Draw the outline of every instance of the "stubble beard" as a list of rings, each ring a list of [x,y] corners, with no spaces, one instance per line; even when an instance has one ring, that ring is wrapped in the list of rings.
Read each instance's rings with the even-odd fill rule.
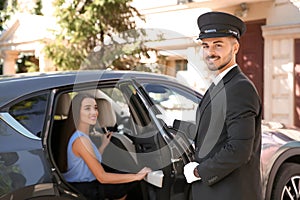
[[[220,64],[219,66],[215,64],[215,62],[209,60],[215,58],[220,59],[220,57],[218,56],[212,55],[214,56],[207,56],[205,59],[205,61],[210,71],[219,71],[225,67],[229,67],[230,66],[226,66],[231,62],[232,58],[232,52],[230,52],[227,57],[226,61]]]

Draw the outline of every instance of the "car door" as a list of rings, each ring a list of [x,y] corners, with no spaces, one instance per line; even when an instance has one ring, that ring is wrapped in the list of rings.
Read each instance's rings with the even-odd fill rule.
[[[138,88],[137,84],[131,81],[122,81],[117,85],[123,93],[127,101],[132,118],[131,130],[132,128],[134,133],[135,134],[129,135],[130,139],[134,142],[140,165],[146,165],[152,168],[154,170],[163,168],[163,157],[161,154],[160,136],[158,133],[161,128],[156,117],[155,119],[152,111],[148,104],[147,99],[142,95],[142,91]],[[152,157],[150,162],[149,157]],[[167,137],[165,134],[163,137]]]
[[[13,102],[12,102],[1,110],[0,115],[0,200],[11,199],[57,199],[58,194],[52,181],[51,170],[47,159],[47,155],[42,144],[43,133],[50,93],[49,91],[45,91],[27,96]]]
[[[192,159],[193,149],[191,146],[191,142],[184,133],[178,130],[173,127],[173,122],[176,118],[181,120],[184,116],[189,116],[191,120],[195,120],[192,115],[195,115],[199,98],[189,93],[193,90],[185,90],[177,85],[169,85],[170,90],[166,85],[168,83],[151,83],[144,80],[141,84],[133,80],[128,80],[119,82],[119,88],[125,95],[130,106],[130,111],[134,117],[134,127],[138,135],[135,137],[131,137],[136,147],[137,155],[139,163],[150,167],[154,170],[163,170],[164,176],[162,188],[152,187],[155,194],[154,199],[187,199],[189,194],[189,187],[186,183],[183,173],[183,166]],[[160,107],[153,97],[158,97],[161,96]],[[178,95],[173,100],[169,98],[174,94]],[[181,114],[175,108],[176,106],[181,108]],[[162,108],[162,104],[165,107],[172,106],[168,109]],[[179,100],[172,104],[166,101],[174,101]],[[176,113],[168,112],[172,110],[178,113],[176,117]],[[190,111],[186,113],[182,116],[182,112]],[[165,105],[161,102],[164,101]]]
[[[174,142],[177,147],[178,155],[181,155],[176,159],[172,159],[173,166],[175,179],[174,185],[173,196],[184,193],[184,191],[178,188],[185,188],[180,186],[186,184],[186,181],[183,175],[183,171],[182,171],[184,164],[193,160],[194,150],[194,146],[193,141],[195,136],[195,132],[185,127],[189,125],[195,126],[196,114],[199,102],[201,101],[202,95],[187,87],[183,85],[176,82],[166,81],[154,81],[148,80],[141,83],[144,89],[150,97],[154,107],[158,108],[159,112],[155,115],[167,126],[167,130],[173,137]],[[189,193],[184,196],[186,200],[186,198]],[[179,199],[183,199],[181,196]]]

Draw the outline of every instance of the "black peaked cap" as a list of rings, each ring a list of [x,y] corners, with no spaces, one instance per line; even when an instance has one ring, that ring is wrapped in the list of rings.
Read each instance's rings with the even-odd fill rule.
[[[200,29],[199,39],[207,38],[222,37],[233,36],[239,39],[241,36],[246,30],[246,26],[244,22],[239,18],[233,15],[227,13],[219,12],[208,12],[199,16],[197,21],[199,29]]]

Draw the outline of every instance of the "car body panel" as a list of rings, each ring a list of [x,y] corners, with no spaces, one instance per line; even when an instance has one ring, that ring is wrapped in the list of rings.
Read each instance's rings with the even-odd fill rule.
[[[5,140],[5,144],[3,144],[3,137],[1,137],[2,141],[0,143],[0,172],[1,176],[0,181],[1,188],[0,192],[0,196],[7,193],[13,192],[19,188],[28,187],[34,185],[37,187],[46,183],[51,183],[52,181],[51,169],[45,155],[42,145],[41,141],[28,138],[23,136],[22,140],[11,140]]]
[[[265,199],[271,199],[271,192],[273,185],[274,180],[278,171],[282,164],[286,162],[290,162],[299,163],[300,161],[300,133],[298,128],[292,127],[288,127],[280,123],[274,122],[263,122],[262,135],[262,152],[261,158],[262,178],[263,188]]]

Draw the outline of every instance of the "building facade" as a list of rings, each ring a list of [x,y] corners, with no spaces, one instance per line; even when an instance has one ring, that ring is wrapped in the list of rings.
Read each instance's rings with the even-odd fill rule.
[[[221,11],[228,12],[240,17],[246,22],[248,30],[241,40],[241,49],[238,56],[238,63],[242,69],[255,84],[263,102],[264,114],[264,119],[270,121],[279,121],[288,124],[300,127],[300,89],[299,85],[300,81],[299,76],[300,69],[299,65],[300,51],[300,14],[298,1],[287,0],[243,1],[235,0],[231,1],[221,0],[202,1],[204,0],[185,1],[167,0],[163,1],[155,0],[151,1],[152,7],[147,0],[136,0],[134,2],[139,11],[146,15],[146,23],[140,26],[148,28],[168,29],[180,34],[183,38],[171,38],[169,43],[159,48],[164,50],[171,60],[176,60],[180,57],[188,60],[187,71],[180,71],[176,73],[177,77],[187,82],[187,84],[195,88],[200,91],[205,91],[208,85],[210,79],[210,75],[201,59],[201,50],[194,40],[199,32],[196,22],[197,17],[202,13],[209,11]],[[188,41],[184,41],[184,38],[192,38]]]

